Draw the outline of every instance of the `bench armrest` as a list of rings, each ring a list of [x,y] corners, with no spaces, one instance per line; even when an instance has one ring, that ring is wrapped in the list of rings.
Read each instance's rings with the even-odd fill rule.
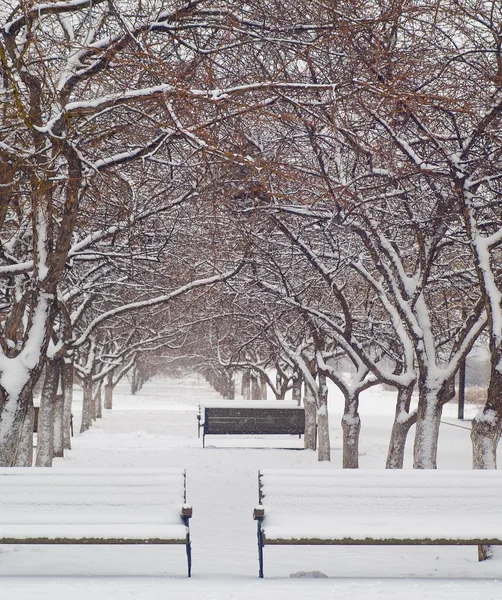
[[[265,514],[265,510],[263,506],[258,506],[257,508],[256,506],[253,512],[253,518],[256,520],[260,520],[264,518]]]
[[[181,517],[184,518],[191,518],[192,516],[192,506],[188,504],[186,504],[182,506],[181,513]]]

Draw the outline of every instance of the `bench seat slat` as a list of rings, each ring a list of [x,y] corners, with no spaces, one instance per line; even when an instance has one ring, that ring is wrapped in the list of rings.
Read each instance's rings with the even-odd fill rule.
[[[478,517],[474,514],[468,518],[463,514],[434,515],[417,514],[407,517],[400,515],[351,515],[349,519],[345,514],[337,518],[328,516],[299,519],[297,514],[266,517],[263,528],[266,543],[272,543],[272,540],[282,540],[284,544],[289,540],[313,539],[324,540],[331,540],[335,543],[339,543],[343,540],[384,540],[388,539],[416,541],[424,539],[431,540],[455,540],[467,542],[480,539],[493,539],[502,540],[502,519]],[[264,513],[267,515],[267,506]]]
[[[25,540],[31,540],[26,543],[44,543],[40,540],[47,540],[47,543],[53,543],[57,540],[61,543],[99,543],[106,544],[113,540],[122,540],[122,543],[137,543],[148,540],[152,543],[186,543],[187,527],[182,524],[177,525],[173,524],[164,525],[139,523],[119,523],[107,524],[103,523],[89,524],[68,523],[48,524],[28,523],[30,524],[0,524],[0,543],[21,543]]]

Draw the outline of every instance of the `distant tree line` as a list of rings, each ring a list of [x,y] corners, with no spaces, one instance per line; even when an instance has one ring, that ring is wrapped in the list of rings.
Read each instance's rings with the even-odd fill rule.
[[[245,397],[262,397],[266,386],[279,399],[289,392],[306,406],[306,447],[318,450],[319,460],[330,460],[327,379],[344,394],[343,467],[357,468],[360,424],[359,393],[379,383],[396,389],[396,409],[386,467],[402,468],[408,431],[415,425],[413,460],[415,468],[435,468],[442,407],[455,395],[455,377],[475,343],[489,347],[490,365],[486,403],[472,423],[473,468],[495,468],[502,421],[502,127],[502,5],[494,0],[399,0],[385,4],[370,0],[343,0],[337,3],[205,0],[67,0],[39,3],[34,0],[3,0],[0,13],[0,466],[32,465],[33,390],[41,388],[36,465],[47,466],[70,445],[69,424],[74,380],[83,386],[82,432],[112,404],[112,388],[128,374],[136,389],[162,365],[199,370],[225,397],[234,396],[236,372]]]

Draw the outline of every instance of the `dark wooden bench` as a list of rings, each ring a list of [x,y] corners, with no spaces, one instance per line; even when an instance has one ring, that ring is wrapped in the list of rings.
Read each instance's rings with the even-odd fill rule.
[[[259,504],[253,512],[258,526],[259,576],[263,578],[263,547],[269,545],[478,545],[478,559],[485,560],[487,545],[502,545],[502,514],[500,510],[500,499],[502,495],[502,472],[495,470],[445,471],[441,470],[389,470],[291,469],[285,470],[272,469],[259,472]]]
[[[202,430],[203,447],[205,447],[205,435],[264,435],[271,434],[275,435],[288,434],[301,436],[305,430],[305,415],[304,408],[299,406],[295,403],[283,401],[251,401],[245,402],[228,401],[209,403],[200,406],[198,415],[199,427],[199,437]]]
[[[181,469],[44,469],[35,468],[0,468],[0,544],[46,544],[125,545],[178,544],[185,545],[188,565],[188,576],[191,577],[191,548],[189,526],[192,509],[186,502],[186,473]]]

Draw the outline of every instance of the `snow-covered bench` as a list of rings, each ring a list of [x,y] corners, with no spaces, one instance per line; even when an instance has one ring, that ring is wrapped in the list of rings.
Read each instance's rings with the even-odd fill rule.
[[[262,435],[271,434],[278,435],[285,434],[302,436],[305,429],[305,412],[303,407],[299,407],[296,403],[285,401],[270,401],[257,400],[244,402],[230,401],[219,401],[209,402],[199,407],[199,435],[202,428],[203,446],[205,448],[205,435]]]
[[[0,468],[0,544],[182,544],[186,546],[189,578],[191,574],[191,552],[189,526],[192,509],[186,502],[186,475],[182,469],[67,469],[42,468]]]
[[[294,469],[286,470],[269,469],[259,472],[259,506],[255,507],[254,516],[258,523],[259,575],[263,578],[263,546],[268,545],[479,545],[478,558],[483,561],[487,556],[483,546],[502,544],[502,512],[500,508],[502,493],[502,475],[499,471],[385,470],[344,470],[326,469],[306,470]]]

